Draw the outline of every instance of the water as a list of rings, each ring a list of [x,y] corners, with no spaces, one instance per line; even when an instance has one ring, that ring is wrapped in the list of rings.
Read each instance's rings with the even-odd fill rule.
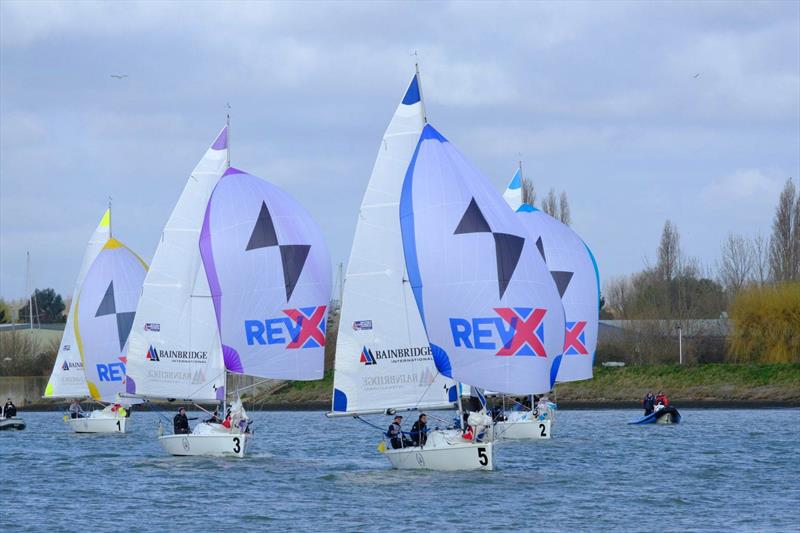
[[[684,410],[680,426],[625,426],[639,411],[559,411],[552,441],[499,443],[495,451],[496,471],[455,473],[394,471],[376,450],[379,432],[353,419],[328,420],[320,412],[254,412],[256,435],[246,460],[166,457],[155,439],[156,413],[134,413],[128,435],[81,435],[70,433],[57,413],[22,413],[29,426],[24,432],[0,432],[0,493],[4,502],[0,514],[0,530],[164,530],[257,528],[262,530],[449,531],[544,529],[554,531],[798,530],[800,522],[800,410]],[[388,419],[377,417],[371,420],[388,425]]]

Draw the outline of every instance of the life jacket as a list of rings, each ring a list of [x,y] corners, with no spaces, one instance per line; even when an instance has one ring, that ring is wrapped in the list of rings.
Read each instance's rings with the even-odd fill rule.
[[[467,426],[467,427],[462,436],[463,439],[471,441],[474,437],[474,434],[472,426]]]

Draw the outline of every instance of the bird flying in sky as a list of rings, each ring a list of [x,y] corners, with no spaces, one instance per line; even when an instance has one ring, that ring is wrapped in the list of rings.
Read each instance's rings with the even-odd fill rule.
[[[128,75],[126,74],[113,74],[109,76],[111,77],[120,80],[128,77]]]

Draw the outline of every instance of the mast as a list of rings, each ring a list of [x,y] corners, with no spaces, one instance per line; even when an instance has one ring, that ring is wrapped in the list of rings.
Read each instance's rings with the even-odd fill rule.
[[[420,95],[420,101],[424,123],[426,124],[428,123],[424,100],[420,75],[418,57],[415,63],[415,68],[418,88]],[[417,52],[415,51],[414,55],[417,56]]]
[[[26,253],[26,290],[29,295],[29,329],[32,336],[33,332],[33,298],[31,286],[31,274],[30,253],[28,250]]]
[[[112,209],[112,196],[109,196],[108,199],[109,222],[109,238],[113,237],[112,226],[111,207]]]
[[[226,114],[226,169],[231,167],[230,147],[231,141],[230,113],[229,110]],[[223,360],[223,409],[221,414],[221,418],[224,422],[227,414],[227,394],[228,390],[227,369]],[[226,103],[227,108],[230,109],[230,104]],[[220,347],[221,345],[221,336],[220,338]]]
[[[226,116],[227,141],[226,144],[226,168],[230,168],[231,164],[230,153],[230,142],[231,136],[230,138],[231,133],[230,126],[230,112]],[[231,107],[228,105],[229,109]]]

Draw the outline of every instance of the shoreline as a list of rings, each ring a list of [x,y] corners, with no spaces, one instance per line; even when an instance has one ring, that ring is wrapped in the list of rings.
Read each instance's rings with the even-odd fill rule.
[[[671,404],[680,409],[795,409],[800,408],[800,401],[730,400],[671,400]],[[558,410],[564,411],[577,410],[626,410],[641,409],[641,401],[609,401],[601,400],[596,402],[588,401],[571,401],[557,402]],[[323,414],[330,411],[330,403],[321,401],[285,402],[266,403],[255,407],[248,407],[245,399],[245,407],[247,411],[283,411],[287,412],[298,411],[318,411]],[[46,403],[26,405],[20,412],[62,412],[66,407],[67,403]],[[134,407],[134,411],[145,411],[150,410],[162,412],[171,412],[181,405],[190,405],[186,402],[176,402],[172,404],[150,404],[150,407]]]

